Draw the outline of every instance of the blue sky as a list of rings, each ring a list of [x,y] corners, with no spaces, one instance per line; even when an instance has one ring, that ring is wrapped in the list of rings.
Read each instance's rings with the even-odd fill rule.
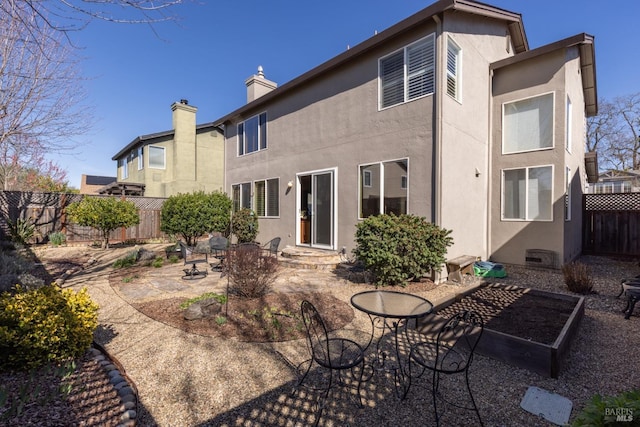
[[[83,72],[87,79],[88,103],[95,108],[96,126],[76,155],[53,158],[68,171],[69,184],[79,188],[81,174],[115,176],[117,166],[110,158],[137,136],[172,129],[170,104],[184,98],[198,108],[197,123],[212,122],[246,102],[245,79],[255,73],[258,65],[262,65],[267,78],[281,85],[329,59],[429,5],[431,1],[406,0],[361,2],[338,0],[315,2],[303,0],[218,0],[188,3],[173,10],[180,18],[179,23],[156,24],[153,32],[147,25],[113,24],[93,21],[87,28],[71,35],[75,44],[82,46]],[[613,99],[617,96],[640,92],[640,81],[637,77],[640,61],[637,51],[637,38],[628,36],[637,32],[637,19],[640,14],[640,0],[631,0],[488,0],[489,4],[522,14],[530,49],[584,32],[595,36],[597,80],[599,98]]]

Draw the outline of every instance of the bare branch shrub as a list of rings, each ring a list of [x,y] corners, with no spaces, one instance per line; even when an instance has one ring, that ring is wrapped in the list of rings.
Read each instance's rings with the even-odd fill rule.
[[[242,244],[230,249],[225,260],[224,272],[228,275],[231,284],[230,289],[231,293],[244,298],[257,298],[266,294],[271,288],[277,277],[277,258],[268,255],[258,246],[254,244]]]
[[[564,264],[562,268],[565,283],[571,292],[582,294],[588,294],[592,292],[593,282],[590,270],[587,265],[577,262],[571,262],[573,263]]]

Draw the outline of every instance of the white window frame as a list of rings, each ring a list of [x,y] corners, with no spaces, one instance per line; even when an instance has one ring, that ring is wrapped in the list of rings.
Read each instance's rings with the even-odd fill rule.
[[[231,185],[231,189],[232,207],[234,212],[240,209],[245,209],[243,208],[251,209],[252,203],[253,193],[252,195],[253,184],[250,180],[246,182],[241,182]],[[236,186],[239,190],[239,198],[237,204],[235,198],[235,190]],[[249,194],[247,199],[245,199],[244,193],[248,188]],[[243,205],[244,199],[249,201],[248,206]]]
[[[503,169],[501,172],[501,221],[526,222],[553,222],[554,212],[554,197],[553,193],[554,175],[554,166],[549,164],[537,165]],[[549,219],[533,219],[528,217],[529,213],[529,171],[532,169],[539,169],[542,168],[550,168],[551,172],[549,203]],[[506,188],[505,181],[505,171],[525,170],[525,183],[524,208],[525,218],[515,218],[505,217],[505,192]]]
[[[462,83],[462,48],[450,37],[448,37],[447,46],[446,82],[447,94],[460,103],[462,103],[461,91]],[[453,94],[450,90],[449,82],[450,78],[454,83],[454,87]],[[449,67],[453,65],[453,70]],[[453,64],[451,62],[450,59],[453,59]]]
[[[433,33],[378,59],[378,104],[379,110],[382,110],[406,103],[435,93],[435,60],[436,56],[435,37],[435,33]],[[384,79],[382,74],[384,61],[401,52],[403,56],[402,85],[402,100],[384,106],[384,94],[386,89],[393,86],[394,83],[399,83],[399,77],[390,82],[385,85]],[[422,47],[420,46],[425,45],[430,51],[424,59],[426,65],[415,71],[411,70],[412,63],[410,53],[413,49]],[[418,95],[411,96],[411,80],[426,75],[427,80],[426,89],[420,90]]]
[[[237,124],[237,157],[248,155],[268,149],[268,116],[266,110],[260,113],[250,117],[243,121]],[[252,122],[254,120],[258,121],[256,130],[257,138],[257,148],[254,150],[248,151],[246,134],[247,124]],[[264,116],[263,123],[261,121]]]
[[[127,159],[128,158],[124,157],[119,159],[120,166],[121,172],[121,179],[126,180],[124,179],[128,179],[129,176],[128,171],[128,164]]]
[[[252,201],[253,209],[259,217],[264,218],[278,218],[280,210],[280,186],[279,188],[280,178],[267,178],[269,179],[255,180],[253,183],[253,194]],[[269,207],[270,202],[271,202],[269,194],[269,182],[274,182],[275,180],[276,189],[277,189],[276,205],[277,212],[270,212]],[[264,194],[262,195],[264,202],[264,213],[265,214],[261,215],[258,209],[257,203],[258,197],[256,186],[257,183],[264,183]]]
[[[405,158],[401,158],[376,162],[369,162],[358,165],[358,175],[359,179],[358,186],[358,219],[361,220],[367,218],[362,216],[363,207],[362,206],[362,195],[361,191],[362,187],[369,188],[373,187],[373,180],[369,187],[364,186],[364,173],[360,173],[367,171],[362,169],[364,167],[374,165],[378,165],[379,169],[379,181],[380,197],[378,211],[375,215],[379,215],[384,213],[385,203],[385,164],[402,161],[406,161],[407,174],[401,176],[401,180],[400,187],[406,190],[406,202],[405,211],[409,212],[409,190],[408,186],[409,166],[409,157]],[[405,187],[401,186],[405,183]]]
[[[148,145],[148,165],[150,169],[166,169],[166,148],[161,146],[153,145]],[[152,163],[152,152],[156,150],[161,150],[162,152],[162,166],[157,166],[153,164]]]
[[[144,151],[142,146],[137,149],[138,165],[138,170],[143,170],[144,168],[144,157],[143,155]]]
[[[566,142],[566,151],[571,154],[572,152],[572,135],[573,133],[572,128],[573,118],[572,120],[573,113],[573,109],[571,100],[568,94],[566,100],[566,136],[565,134]]]
[[[532,96],[506,102],[502,104],[502,154],[513,154],[537,151],[552,150],[555,146],[555,92],[551,91]],[[508,133],[507,129],[506,110],[508,106],[534,99],[548,96],[551,95],[551,111],[550,132],[551,142],[550,146],[530,148],[528,149],[521,149],[507,150],[507,143],[506,139]]]

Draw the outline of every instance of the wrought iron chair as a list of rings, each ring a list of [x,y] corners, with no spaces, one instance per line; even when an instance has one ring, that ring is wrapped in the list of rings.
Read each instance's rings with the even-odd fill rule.
[[[321,368],[328,370],[329,378],[327,387],[318,390],[324,391],[324,399],[326,401],[334,381],[333,372],[337,371],[337,382],[344,385],[341,376],[342,371],[350,370],[357,383],[357,393],[360,407],[364,406],[360,391],[365,367],[364,349],[357,343],[345,338],[330,338],[323,319],[313,304],[305,299],[301,304],[302,317],[306,328],[311,359],[303,363],[308,363],[307,369],[298,382],[295,391],[302,386],[315,362]],[[317,425],[322,415],[324,401],[319,406],[315,424]],[[357,371],[356,367],[359,367],[359,374]]]
[[[440,425],[440,415],[438,411],[438,399],[442,399],[444,402],[463,409],[475,411],[481,426],[483,424],[469,384],[469,368],[472,362],[475,349],[482,335],[484,324],[480,315],[473,311],[463,310],[447,320],[438,333],[435,341],[429,340],[416,343],[411,346],[409,368],[409,382],[412,377],[411,373],[412,365],[418,365],[421,369],[420,376],[427,370],[432,371],[432,395],[436,425]],[[456,403],[448,401],[441,396],[439,391],[441,375],[464,374],[467,389],[472,406],[462,406]]]
[[[275,237],[264,245],[262,247],[263,250],[268,251],[270,255],[274,255],[277,259],[278,253],[278,249],[281,241],[281,237]]]
[[[196,267],[198,263],[208,263],[208,254],[205,252],[195,252],[194,249],[196,248],[188,247],[184,242],[179,242],[180,249],[182,257],[184,261],[184,265],[189,265],[190,263],[192,267],[183,269],[184,273],[183,279],[192,279],[199,278],[207,276],[207,270],[200,270]]]
[[[218,263],[211,263],[212,270],[217,271],[223,271],[224,263],[227,256],[228,246],[229,248],[229,242],[227,238],[219,236],[209,238],[209,244],[211,252],[212,257],[216,259]]]
[[[629,319],[633,312],[636,304],[640,299],[640,281],[634,281],[624,282],[623,280],[622,286],[622,290],[619,296],[624,293],[627,300],[626,305],[623,311],[625,315],[625,319]]]

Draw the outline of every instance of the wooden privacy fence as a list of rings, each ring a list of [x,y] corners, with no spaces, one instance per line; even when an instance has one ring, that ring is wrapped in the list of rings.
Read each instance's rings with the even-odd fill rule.
[[[20,192],[16,191],[0,191],[0,238],[4,240],[10,240],[9,228],[6,220],[8,219],[15,223],[18,219],[25,220],[29,219],[36,224],[36,233],[30,243],[42,243],[47,241],[50,233],[56,231],[64,232],[68,243],[82,243],[100,241],[102,237],[98,231],[89,227],[85,227],[69,222],[65,214],[65,209],[70,203],[79,201],[84,197],[113,197],[113,196],[54,193]],[[155,239],[166,239],[166,235],[160,231],[160,218],[162,205],[166,199],[134,196],[125,196],[125,200],[133,202],[138,210],[141,222],[136,226],[115,230],[109,235],[110,242],[137,241],[143,241]]]
[[[583,194],[583,253],[598,255],[640,256],[640,193],[613,193],[609,194]]]

